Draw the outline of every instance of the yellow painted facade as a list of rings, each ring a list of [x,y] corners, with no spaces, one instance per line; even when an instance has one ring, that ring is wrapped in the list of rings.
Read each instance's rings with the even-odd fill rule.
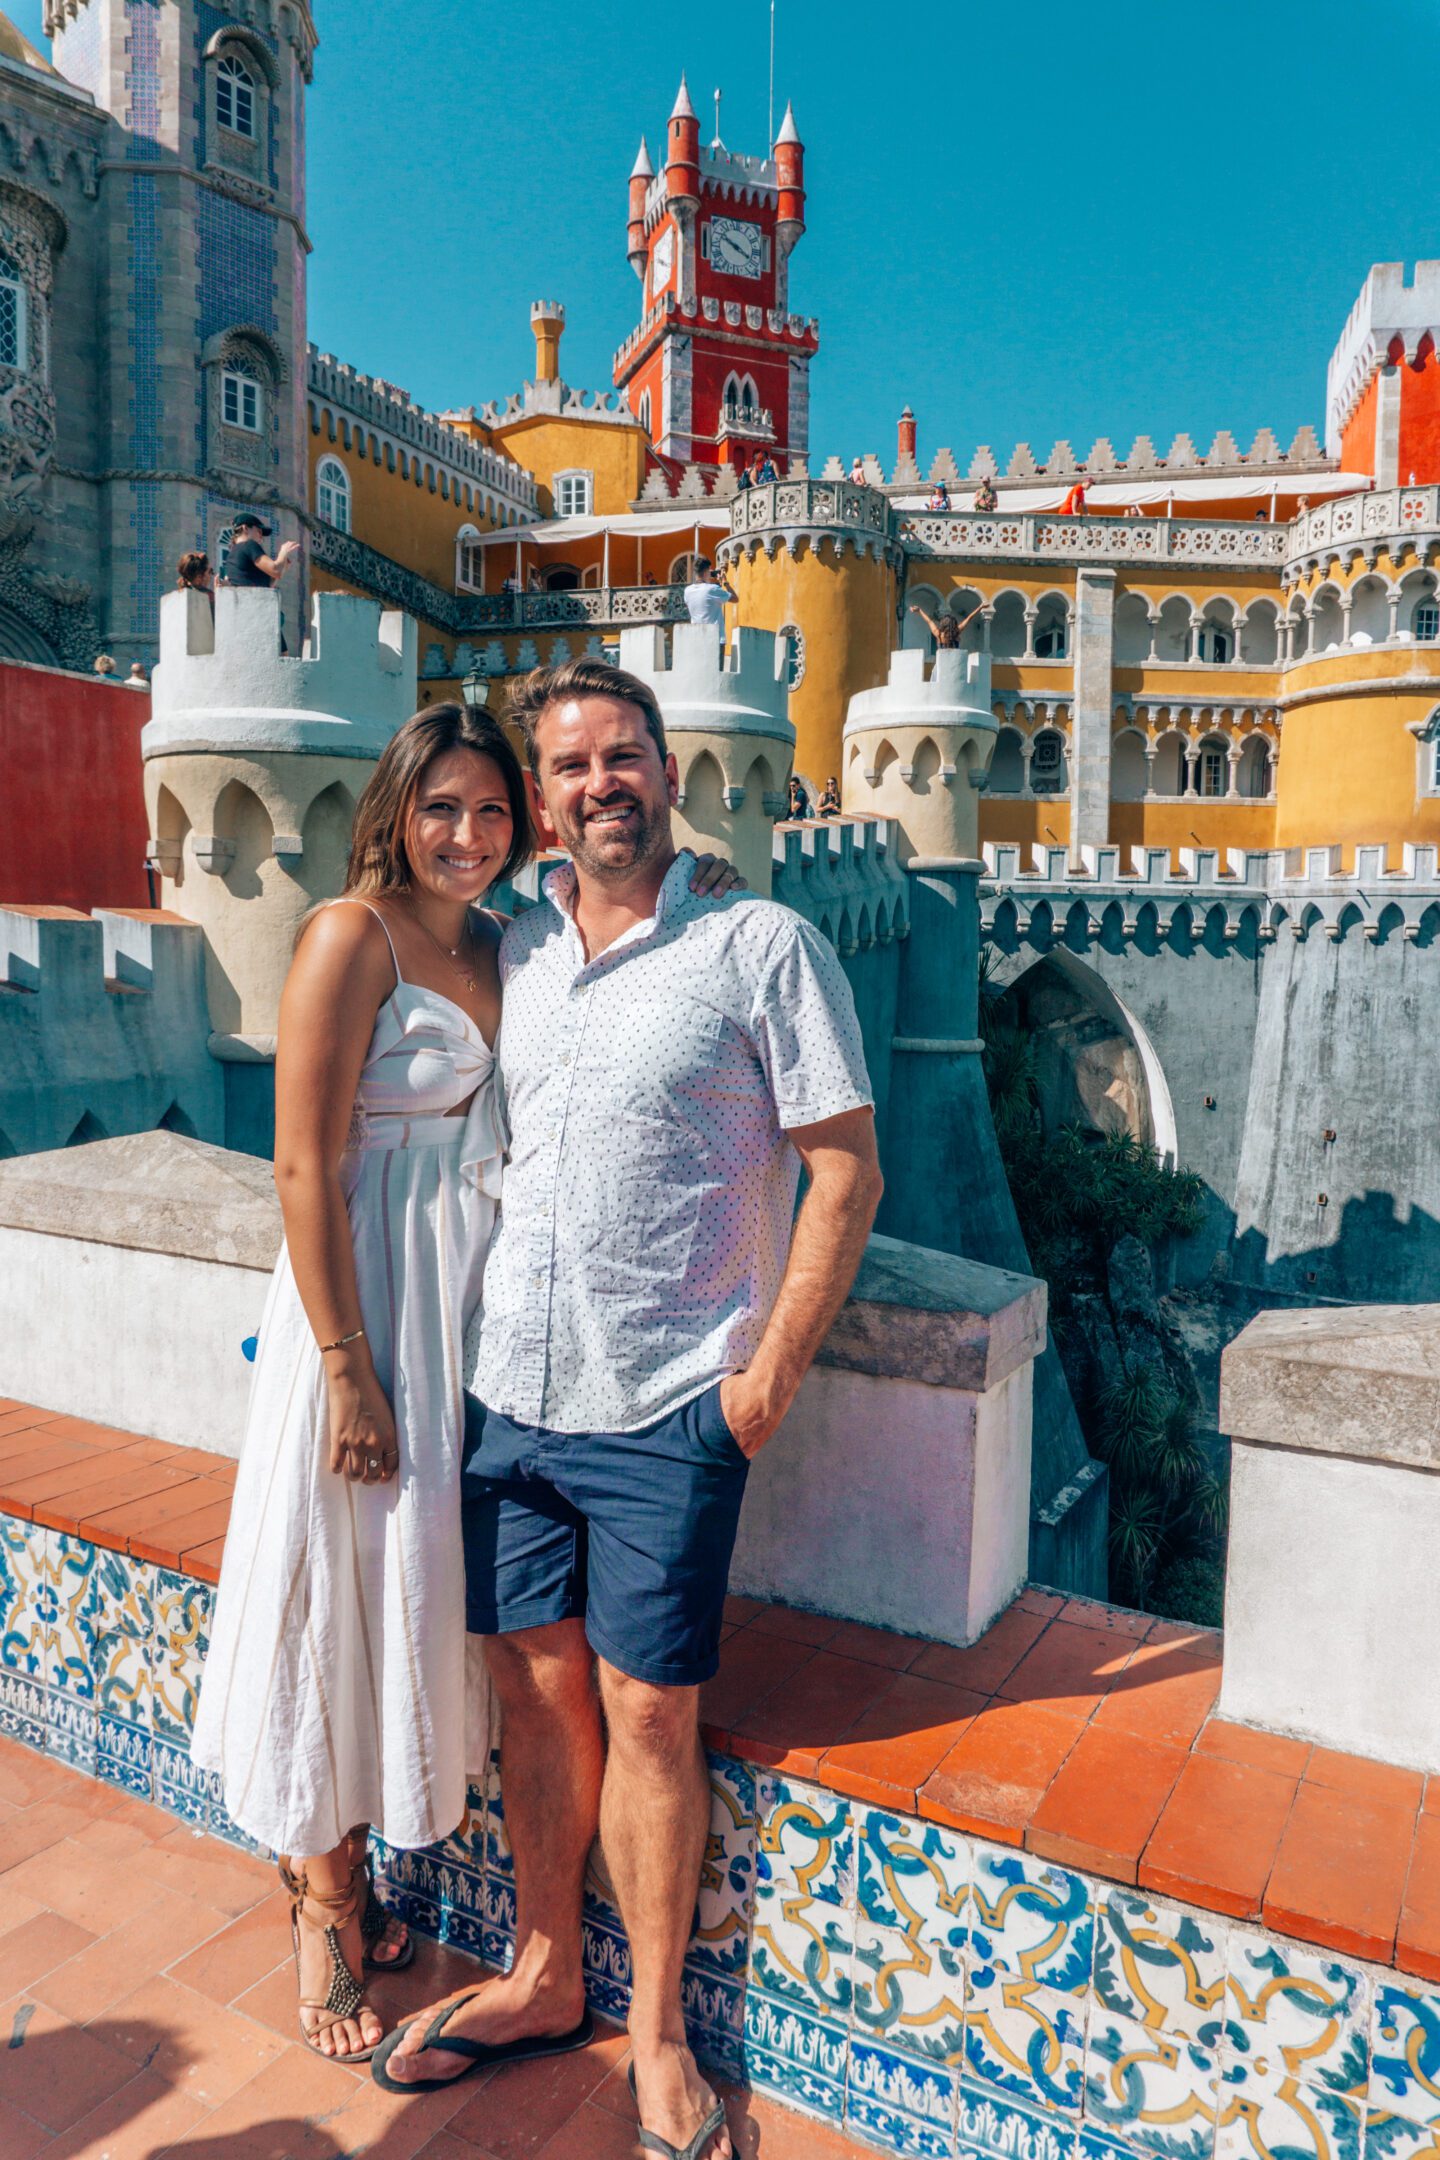
[[[729,580],[737,593],[740,622],[767,630],[799,629],[802,641],[802,668],[790,700],[790,716],[798,735],[793,769],[815,790],[841,771],[840,735],[851,695],[885,681],[896,621],[896,579],[891,565],[827,538],[816,547],[744,557],[730,568]]]

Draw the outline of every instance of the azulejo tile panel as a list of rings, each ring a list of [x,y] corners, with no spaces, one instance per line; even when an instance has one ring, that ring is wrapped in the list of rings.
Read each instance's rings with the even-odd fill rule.
[[[711,1812],[695,1926],[683,1973],[683,2009],[692,2043],[708,2063],[882,2152],[970,2160],[1440,2160],[1440,1990],[1152,1898],[720,1755],[710,1758]],[[212,1592],[181,1575],[0,1515],[0,1730],[243,1846],[215,1780],[190,1762],[189,1739],[208,1641]],[[381,1897],[419,1929],[502,1968],[513,1960],[517,1897],[499,1762],[469,1788],[469,1820],[424,1854],[373,1844]],[[586,1874],[584,1961],[592,2003],[616,2019],[627,2014],[631,1982],[630,1949],[604,1854],[597,1846]]]

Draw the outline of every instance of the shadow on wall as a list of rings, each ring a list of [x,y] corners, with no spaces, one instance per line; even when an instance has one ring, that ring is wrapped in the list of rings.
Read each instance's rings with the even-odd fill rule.
[[[1307,1298],[1366,1303],[1423,1303],[1433,1301],[1440,1278],[1440,1221],[1418,1205],[1404,1206],[1393,1194],[1373,1190],[1347,1200],[1341,1208],[1338,1237],[1295,1253],[1271,1256],[1262,1232],[1253,1228],[1239,1233],[1232,1242],[1231,1283],[1253,1291],[1262,1305],[1267,1293],[1282,1293],[1303,1303]],[[1317,1194],[1317,1228],[1332,1209],[1320,1206]]]

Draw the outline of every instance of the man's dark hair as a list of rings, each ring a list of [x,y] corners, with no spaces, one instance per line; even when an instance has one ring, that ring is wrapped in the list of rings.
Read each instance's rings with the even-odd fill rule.
[[[641,679],[601,659],[583,655],[559,666],[536,668],[510,686],[507,718],[521,730],[531,771],[538,779],[540,767],[536,731],[539,720],[550,706],[576,698],[601,695],[639,707],[663,765],[668,753],[662,714],[653,689]]]
[[[708,572],[712,566],[710,557],[702,555],[696,555],[694,564],[695,572],[700,573]]]

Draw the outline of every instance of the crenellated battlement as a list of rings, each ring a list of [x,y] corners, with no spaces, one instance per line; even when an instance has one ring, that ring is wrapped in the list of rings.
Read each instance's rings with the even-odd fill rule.
[[[533,513],[538,492],[534,478],[509,456],[453,427],[450,414],[433,414],[416,402],[408,391],[381,378],[368,375],[311,344],[307,354],[307,386],[311,397],[432,457],[483,486],[497,489]],[[477,418],[473,411],[456,417]]]
[[[897,821],[887,817],[846,816],[842,818],[783,824],[774,832],[772,897],[795,910],[822,931],[844,956],[904,939],[909,933],[909,884],[899,860]]]
[[[312,596],[309,633],[299,657],[281,651],[281,599],[275,590],[219,587],[213,601],[193,590],[171,591],[161,602],[160,657],[152,679],[152,717],[141,736],[144,759],[199,752],[288,753],[374,759],[415,705],[417,625],[400,612],[382,612],[377,601],[326,591]]]

